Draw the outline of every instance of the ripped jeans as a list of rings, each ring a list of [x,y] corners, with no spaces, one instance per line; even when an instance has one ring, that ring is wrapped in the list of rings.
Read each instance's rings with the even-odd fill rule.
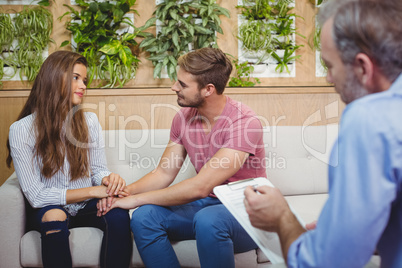
[[[96,215],[97,210],[96,206],[98,199],[93,199],[88,202],[86,206],[78,212],[76,216],[71,216],[64,210],[62,206],[54,205],[47,206],[39,209],[31,209],[30,214],[31,229],[37,230],[41,233],[42,259],[44,267],[72,267],[72,262],[69,243],[69,239],[70,229],[77,227],[94,227],[98,228],[104,232],[101,249],[100,260],[100,267],[129,267],[132,249],[132,241],[130,227],[129,225],[130,221],[128,211],[117,208],[110,211],[104,216],[98,217]],[[50,221],[46,222],[42,221],[43,215],[53,209],[58,209],[63,211],[68,218],[64,221]]]

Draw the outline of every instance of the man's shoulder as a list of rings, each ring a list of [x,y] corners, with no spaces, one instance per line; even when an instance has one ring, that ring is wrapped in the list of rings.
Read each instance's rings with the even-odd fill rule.
[[[184,122],[189,120],[195,116],[198,115],[198,110],[196,108],[190,107],[183,107],[176,113],[175,118],[178,119],[178,118],[182,120],[184,119]]]
[[[231,113],[235,112],[238,113],[243,116],[251,117],[256,116],[256,113],[247,105],[239,101],[231,99],[230,97],[227,97],[228,112]]]

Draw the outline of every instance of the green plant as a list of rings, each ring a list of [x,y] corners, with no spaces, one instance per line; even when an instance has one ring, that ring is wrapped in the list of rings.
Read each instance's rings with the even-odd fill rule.
[[[253,1],[247,0],[243,0],[243,5],[239,5],[235,7],[242,10],[242,15],[248,20],[273,19],[272,18],[272,8],[271,6],[274,1],[272,0],[257,0]]]
[[[138,44],[134,39],[139,36],[143,37],[147,34],[134,26],[132,22],[125,16],[129,11],[138,14],[136,10],[129,8],[135,4],[136,0],[122,0],[110,2],[92,1],[89,3],[83,0],[75,0],[81,10],[80,12],[69,6],[65,5],[70,11],[65,13],[59,18],[60,20],[67,15],[71,15],[71,20],[67,22],[67,29],[72,33],[75,44],[73,48],[87,58],[89,66],[88,88],[95,79],[100,79],[107,82],[96,85],[111,88],[116,86],[121,87],[135,76],[139,61],[136,52]],[[122,23],[128,25],[134,29],[133,33],[126,31],[121,34],[118,30],[122,27]],[[71,43],[69,41],[64,41],[61,46],[65,46]]]
[[[2,52],[9,52],[10,48],[15,36],[15,31],[10,14],[1,12],[0,15],[0,29],[1,27],[0,36],[0,48]]]
[[[301,57],[301,55],[293,55],[294,53],[300,46],[288,46],[284,48],[284,53],[283,57],[281,57],[275,52],[274,51],[271,55],[278,63],[277,68],[276,66],[275,71],[279,71],[281,73],[286,70],[286,72],[290,74],[290,71],[288,67],[289,64],[295,61]]]
[[[269,24],[264,20],[246,20],[239,28],[238,39],[242,41],[242,44],[245,49],[249,51],[261,51],[259,50],[267,51],[271,46],[271,28]]]
[[[328,0],[310,0],[310,2],[312,5],[319,6],[323,3],[327,1]]]
[[[49,11],[41,6],[32,7],[24,6],[23,10],[17,13],[16,17],[14,18],[15,38],[18,44],[17,47],[13,48],[12,54],[8,63],[20,69],[20,77],[22,81],[24,76],[26,76],[28,81],[32,82],[35,78],[44,60],[42,53],[48,47],[49,43],[54,42],[50,37],[53,27],[53,16]]]
[[[0,88],[2,87],[2,83],[1,81],[4,75],[4,62],[0,57]]]
[[[15,29],[10,14],[1,12],[3,13],[0,13],[0,28],[2,29],[0,32],[0,64],[1,62],[0,71],[0,80],[3,79],[4,75],[4,67],[12,65],[10,63],[12,47],[13,40],[15,39]],[[16,70],[16,66],[12,66],[13,72],[12,76],[14,76]]]
[[[203,0],[190,2],[186,1],[166,0],[159,4],[153,14],[153,17],[149,19],[141,29],[145,30],[153,26],[157,25],[157,31],[156,36],[151,36],[147,37],[141,42],[140,47],[151,54],[147,59],[153,62],[154,68],[154,78],[161,77],[162,69],[166,68],[168,76],[172,80],[177,80],[176,68],[177,60],[180,56],[191,50],[209,46],[217,47],[216,43],[217,39],[215,32],[223,33],[220,24],[221,24],[220,15],[230,16],[228,11],[216,4],[216,0]]]
[[[260,80],[257,78],[251,78],[250,76],[253,71],[254,71],[254,67],[247,62],[248,61],[240,63],[238,59],[237,59],[232,60],[232,61],[235,67],[235,76],[230,77],[229,86],[232,87],[252,87],[256,84],[260,84]]]
[[[292,12],[294,0],[253,0],[244,1],[244,5],[238,7],[242,9],[242,15],[246,18],[245,22],[240,25],[238,33],[238,38],[242,43],[242,48],[250,54],[250,51],[257,52],[263,52],[257,62],[258,63],[264,60],[267,55],[271,55],[280,63],[276,71],[282,72],[286,70],[289,73],[287,62],[300,57],[290,57],[291,54],[301,46],[294,45],[294,34],[297,34],[305,39],[304,35],[299,34],[294,26],[294,19],[299,16]],[[283,59],[275,51],[279,49],[284,49],[287,51]]]

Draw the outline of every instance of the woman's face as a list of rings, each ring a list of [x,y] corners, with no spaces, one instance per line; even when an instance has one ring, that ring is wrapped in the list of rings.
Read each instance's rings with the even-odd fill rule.
[[[73,106],[74,105],[77,105],[81,103],[86,89],[87,77],[87,68],[82,64],[78,63],[74,65],[73,72],[72,91],[71,89],[72,94],[72,98],[71,96]]]

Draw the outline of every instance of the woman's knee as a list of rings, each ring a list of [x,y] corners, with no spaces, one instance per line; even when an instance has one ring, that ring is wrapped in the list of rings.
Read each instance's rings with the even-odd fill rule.
[[[115,208],[110,211],[104,216],[105,220],[110,228],[115,228],[128,227],[130,220],[129,216],[128,211],[120,208]]]
[[[51,209],[45,212],[42,218],[42,222],[59,221],[64,221],[67,219],[67,215],[63,210],[54,208],[56,209]]]
[[[58,233],[64,230],[65,231],[68,229],[67,224],[67,216],[66,212],[60,209],[55,208],[49,210],[44,213],[41,219],[41,229],[43,234],[48,235],[54,233]]]

